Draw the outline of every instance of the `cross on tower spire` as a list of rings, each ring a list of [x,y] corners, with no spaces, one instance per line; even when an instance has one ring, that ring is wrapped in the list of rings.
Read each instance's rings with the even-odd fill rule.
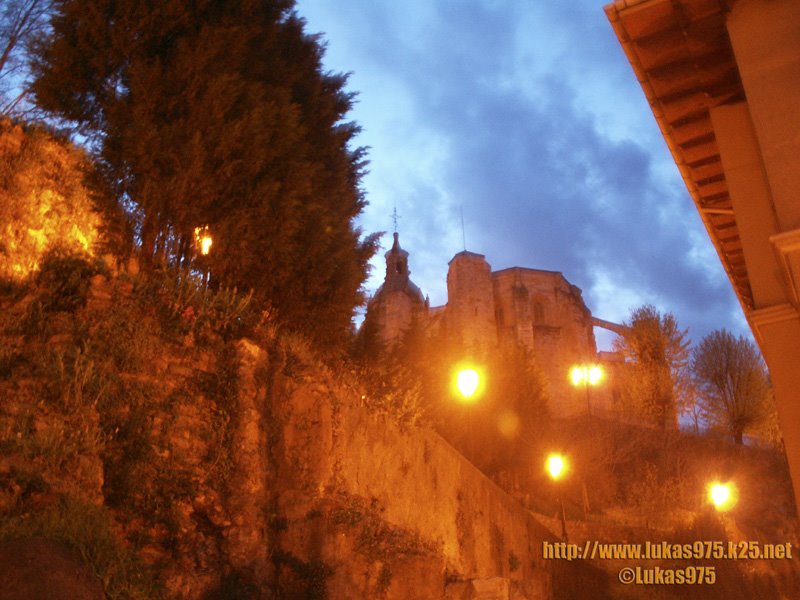
[[[392,216],[393,223],[394,233],[398,233],[398,222],[400,218],[397,212],[397,208],[395,203]]]

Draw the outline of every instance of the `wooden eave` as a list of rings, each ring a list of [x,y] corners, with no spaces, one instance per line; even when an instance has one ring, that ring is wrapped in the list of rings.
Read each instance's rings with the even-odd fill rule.
[[[728,7],[724,0],[618,0],[605,6],[606,13],[645,94],[660,128],[737,295],[746,312],[752,309],[754,304],[737,225],[710,117],[710,109],[720,105],[745,100],[744,91],[725,24]]]

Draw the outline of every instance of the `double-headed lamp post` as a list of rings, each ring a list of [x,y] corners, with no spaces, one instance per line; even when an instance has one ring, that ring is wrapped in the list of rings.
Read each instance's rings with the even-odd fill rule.
[[[565,513],[561,488],[558,484],[559,480],[564,477],[568,470],[566,458],[562,455],[557,453],[551,453],[546,460],[546,467],[548,474],[557,486],[562,530],[562,541],[568,542]]]
[[[572,383],[575,387],[584,386],[586,395],[587,407],[588,414],[591,414],[590,394],[590,386],[596,386],[601,382],[604,376],[604,372],[601,366],[595,364],[593,365],[575,365],[570,371],[570,378]]]

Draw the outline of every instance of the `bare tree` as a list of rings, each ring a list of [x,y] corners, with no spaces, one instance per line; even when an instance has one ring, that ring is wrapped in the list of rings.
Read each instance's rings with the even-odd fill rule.
[[[700,434],[701,430],[701,425],[704,421],[704,413],[700,395],[691,377],[686,377],[687,382],[684,387],[683,398],[681,404],[682,412],[690,421],[693,433]]]
[[[29,45],[34,38],[41,33],[47,25],[47,18],[50,8],[50,0],[3,0],[0,9],[0,115],[7,115],[18,111],[23,104],[28,92],[28,66],[27,53]]]
[[[693,351],[691,365],[694,378],[701,395],[700,400],[706,422],[726,429],[737,444],[742,444],[744,433],[762,424],[769,417],[770,385],[766,367],[756,346],[750,341],[742,336],[737,337],[723,329],[711,333],[704,338]]]
[[[649,420],[662,429],[677,425],[677,416],[686,393],[686,369],[689,354],[688,350],[687,331],[680,329],[674,316],[670,312],[662,315],[653,305],[646,305],[632,311],[627,331],[624,336],[614,342],[615,349],[623,355],[625,363],[620,370],[621,393],[623,402],[627,409]]]

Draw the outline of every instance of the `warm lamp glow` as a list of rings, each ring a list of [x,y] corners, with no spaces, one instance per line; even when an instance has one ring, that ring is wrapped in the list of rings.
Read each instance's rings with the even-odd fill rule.
[[[201,254],[206,255],[209,253],[212,242],[212,238],[209,236],[204,236],[201,241]]]
[[[599,384],[604,376],[604,370],[598,365],[584,365],[582,366],[574,366],[570,371],[570,378],[574,386],[587,385],[593,386]]]
[[[451,383],[451,392],[462,404],[473,404],[480,398],[484,391],[485,387],[485,377],[483,371],[478,367],[473,364],[467,363],[461,363],[454,368]]]
[[[546,462],[546,466],[549,476],[554,480],[558,480],[565,474],[567,467],[565,459],[562,455],[553,453],[549,455]]]
[[[480,377],[476,370],[472,369],[462,369],[457,374],[456,384],[459,392],[464,398],[471,398],[477,391],[480,381]]]
[[[730,496],[730,491],[728,487],[723,485],[714,485],[711,489],[710,493],[712,501],[716,505],[720,505],[725,504],[729,500]]]
[[[203,227],[198,227],[194,229],[196,243],[200,248],[200,253],[204,256],[209,254],[213,241],[208,231],[208,226]]]
[[[738,500],[738,496],[736,488],[732,483],[711,482],[708,486],[708,500],[718,511],[723,512],[730,510],[735,506]]]

